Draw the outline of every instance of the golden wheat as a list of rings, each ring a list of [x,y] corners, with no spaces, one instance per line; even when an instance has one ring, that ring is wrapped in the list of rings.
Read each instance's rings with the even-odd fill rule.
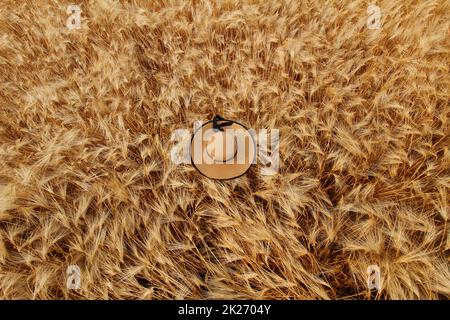
[[[2,0],[0,4],[0,298],[53,299],[163,299],[167,298],[290,299],[437,299],[450,297],[450,277],[448,255],[450,249],[449,200],[450,2],[443,0],[376,1],[383,13],[380,31],[366,28],[368,1],[81,1],[81,30],[66,29],[68,2]],[[195,120],[209,121],[216,113],[258,129],[280,129],[280,170],[276,176],[261,176],[258,164],[240,179],[223,182],[208,180],[189,165],[175,165],[170,158],[172,131],[182,128],[191,129]],[[367,292],[366,268],[375,264],[382,269],[382,291],[376,296]],[[66,268],[77,264],[81,270],[81,290],[70,290],[66,286]]]

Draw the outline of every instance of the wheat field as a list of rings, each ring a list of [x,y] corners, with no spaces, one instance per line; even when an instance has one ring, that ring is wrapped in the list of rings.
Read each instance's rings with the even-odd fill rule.
[[[450,3],[445,0],[373,1],[382,12],[381,29],[368,29],[368,1],[227,1],[49,1],[0,1],[0,299],[446,299],[450,298],[449,152],[450,76]],[[228,181],[213,181],[202,176],[190,165],[171,162],[171,134],[177,129],[191,129],[195,121],[209,121],[216,113],[256,129],[280,129],[280,171],[272,176],[263,176],[257,163],[242,177]],[[382,283],[379,292],[367,290],[367,266],[379,265]],[[81,7],[81,26],[76,29],[67,28],[69,3]],[[67,269],[71,264],[80,267],[80,289],[67,288]]]

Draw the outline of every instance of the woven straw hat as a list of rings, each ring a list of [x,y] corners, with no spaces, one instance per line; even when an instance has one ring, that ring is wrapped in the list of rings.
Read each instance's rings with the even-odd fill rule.
[[[219,116],[215,116],[213,120],[204,124],[198,129],[194,133],[191,140],[191,161],[194,166],[200,173],[209,178],[220,180],[224,180],[236,178],[246,173],[255,159],[256,153],[256,144],[253,137],[245,126],[235,121],[225,119]]]

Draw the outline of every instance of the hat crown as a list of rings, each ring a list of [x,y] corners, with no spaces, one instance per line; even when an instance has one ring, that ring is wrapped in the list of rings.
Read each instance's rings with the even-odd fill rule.
[[[224,131],[219,131],[214,133],[210,138],[207,143],[206,149],[208,154],[214,161],[219,162],[225,162],[235,157],[236,151],[236,139],[234,135],[233,130],[226,130]]]

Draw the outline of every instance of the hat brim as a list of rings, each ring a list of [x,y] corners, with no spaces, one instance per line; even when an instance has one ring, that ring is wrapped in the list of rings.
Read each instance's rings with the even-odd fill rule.
[[[255,159],[256,153],[256,144],[253,137],[245,126],[235,121],[224,129],[234,129],[240,136],[241,141],[244,141],[243,157],[241,161],[234,161],[232,160],[227,163],[219,162],[209,163],[205,163],[204,159],[205,149],[208,143],[203,138],[204,134],[210,129],[213,130],[213,121],[209,121],[196,130],[192,136],[190,148],[191,160],[192,165],[203,175],[209,178],[217,180],[227,180],[237,178],[245,174],[249,170]],[[201,143],[201,147],[196,148],[196,143]],[[202,154],[195,154],[199,152]]]

